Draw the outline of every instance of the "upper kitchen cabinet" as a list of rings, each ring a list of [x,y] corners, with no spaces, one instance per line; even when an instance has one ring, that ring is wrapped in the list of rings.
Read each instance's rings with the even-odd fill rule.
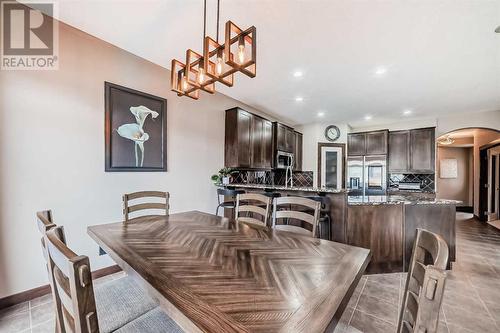
[[[366,132],[366,155],[386,155],[388,150],[388,130],[381,130],[383,131]]]
[[[251,167],[251,148],[250,146],[252,138],[251,134],[252,126],[252,114],[238,108],[235,108],[226,110],[225,129],[225,166],[234,168],[239,167]]]
[[[251,136],[251,168],[271,168],[273,159],[272,142],[272,122],[258,116],[253,115],[252,121]]]
[[[352,134],[348,134],[347,147],[348,155],[351,156],[362,156],[366,154],[366,133],[350,133]]]
[[[303,134],[295,131],[294,133],[295,139],[294,161],[294,170],[297,171],[302,171],[302,160],[303,140]]]
[[[273,123],[276,143],[276,150],[286,152],[293,153],[295,148],[295,133],[293,129],[287,126],[277,122]]]
[[[235,168],[260,168],[271,169],[273,158],[272,139],[272,123],[268,120],[238,108],[234,108],[226,111],[225,129],[225,166]]]
[[[351,156],[378,155],[383,155],[387,154],[388,132],[386,129],[381,131],[377,131],[358,133],[354,133],[348,134],[348,155]]]
[[[425,129],[410,130],[410,171],[414,173],[435,173],[435,128],[423,128]]]
[[[389,133],[389,173],[413,173],[426,174],[435,172],[435,128],[425,128],[406,131],[397,131]]]
[[[409,153],[410,131],[396,131],[389,133],[389,148],[388,165],[388,169],[390,173],[401,173],[409,171]]]

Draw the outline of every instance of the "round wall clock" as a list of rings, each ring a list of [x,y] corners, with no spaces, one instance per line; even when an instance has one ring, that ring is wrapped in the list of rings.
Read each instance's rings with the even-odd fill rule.
[[[326,139],[332,142],[336,141],[340,136],[340,131],[338,127],[334,125],[329,125],[331,126],[327,126],[325,130],[325,135]]]

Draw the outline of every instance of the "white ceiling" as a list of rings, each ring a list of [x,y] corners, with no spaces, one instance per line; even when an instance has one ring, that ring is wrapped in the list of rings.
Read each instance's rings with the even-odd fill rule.
[[[493,32],[500,23],[500,0],[386,0],[382,1],[374,0],[221,0],[221,22],[231,19],[243,29],[254,24],[257,28],[257,78],[251,79],[239,73],[233,88],[218,86],[217,90],[265,112],[280,116],[296,124],[304,124],[318,121],[349,124],[359,126],[396,121],[402,117],[426,117],[452,113],[500,110],[500,35]],[[186,48],[192,48],[201,52],[203,0],[60,0],[59,14],[62,21],[169,69],[171,58],[184,59]],[[216,0],[208,0],[209,34],[215,34],[215,14]],[[303,70],[304,76],[299,79],[292,76],[295,70]],[[382,66],[387,72],[376,76],[375,71]],[[404,109],[413,110],[410,116],[401,116]],[[320,119],[316,114],[321,110],[326,114]],[[303,102],[294,101],[297,96],[303,97]],[[372,115],[372,120],[364,120],[365,115]],[[211,98],[204,93],[201,98]]]

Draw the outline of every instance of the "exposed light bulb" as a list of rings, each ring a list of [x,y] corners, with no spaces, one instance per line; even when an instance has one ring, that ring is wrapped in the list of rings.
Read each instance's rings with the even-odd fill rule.
[[[240,64],[243,64],[245,59],[245,48],[244,44],[239,44],[238,47],[238,57]]]
[[[182,80],[182,90],[185,91],[188,89],[188,85],[187,80],[185,76],[183,76],[181,82]]]
[[[198,78],[198,83],[201,84],[203,83],[205,79],[204,70],[205,69],[201,68],[199,69]]]
[[[216,63],[216,73],[217,75],[221,75],[222,73],[223,60],[222,57],[218,57]]]

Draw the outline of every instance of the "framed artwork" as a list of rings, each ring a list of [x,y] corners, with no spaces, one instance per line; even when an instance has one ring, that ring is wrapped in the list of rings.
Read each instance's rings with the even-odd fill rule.
[[[140,172],[167,171],[167,100],[162,98],[111,83],[105,81],[105,172]]]
[[[457,159],[441,159],[440,164],[440,178],[444,179],[449,178],[457,178],[458,176],[458,166]]]
[[[341,189],[345,187],[345,144],[325,143],[318,143],[318,187],[324,187],[337,189]]]

